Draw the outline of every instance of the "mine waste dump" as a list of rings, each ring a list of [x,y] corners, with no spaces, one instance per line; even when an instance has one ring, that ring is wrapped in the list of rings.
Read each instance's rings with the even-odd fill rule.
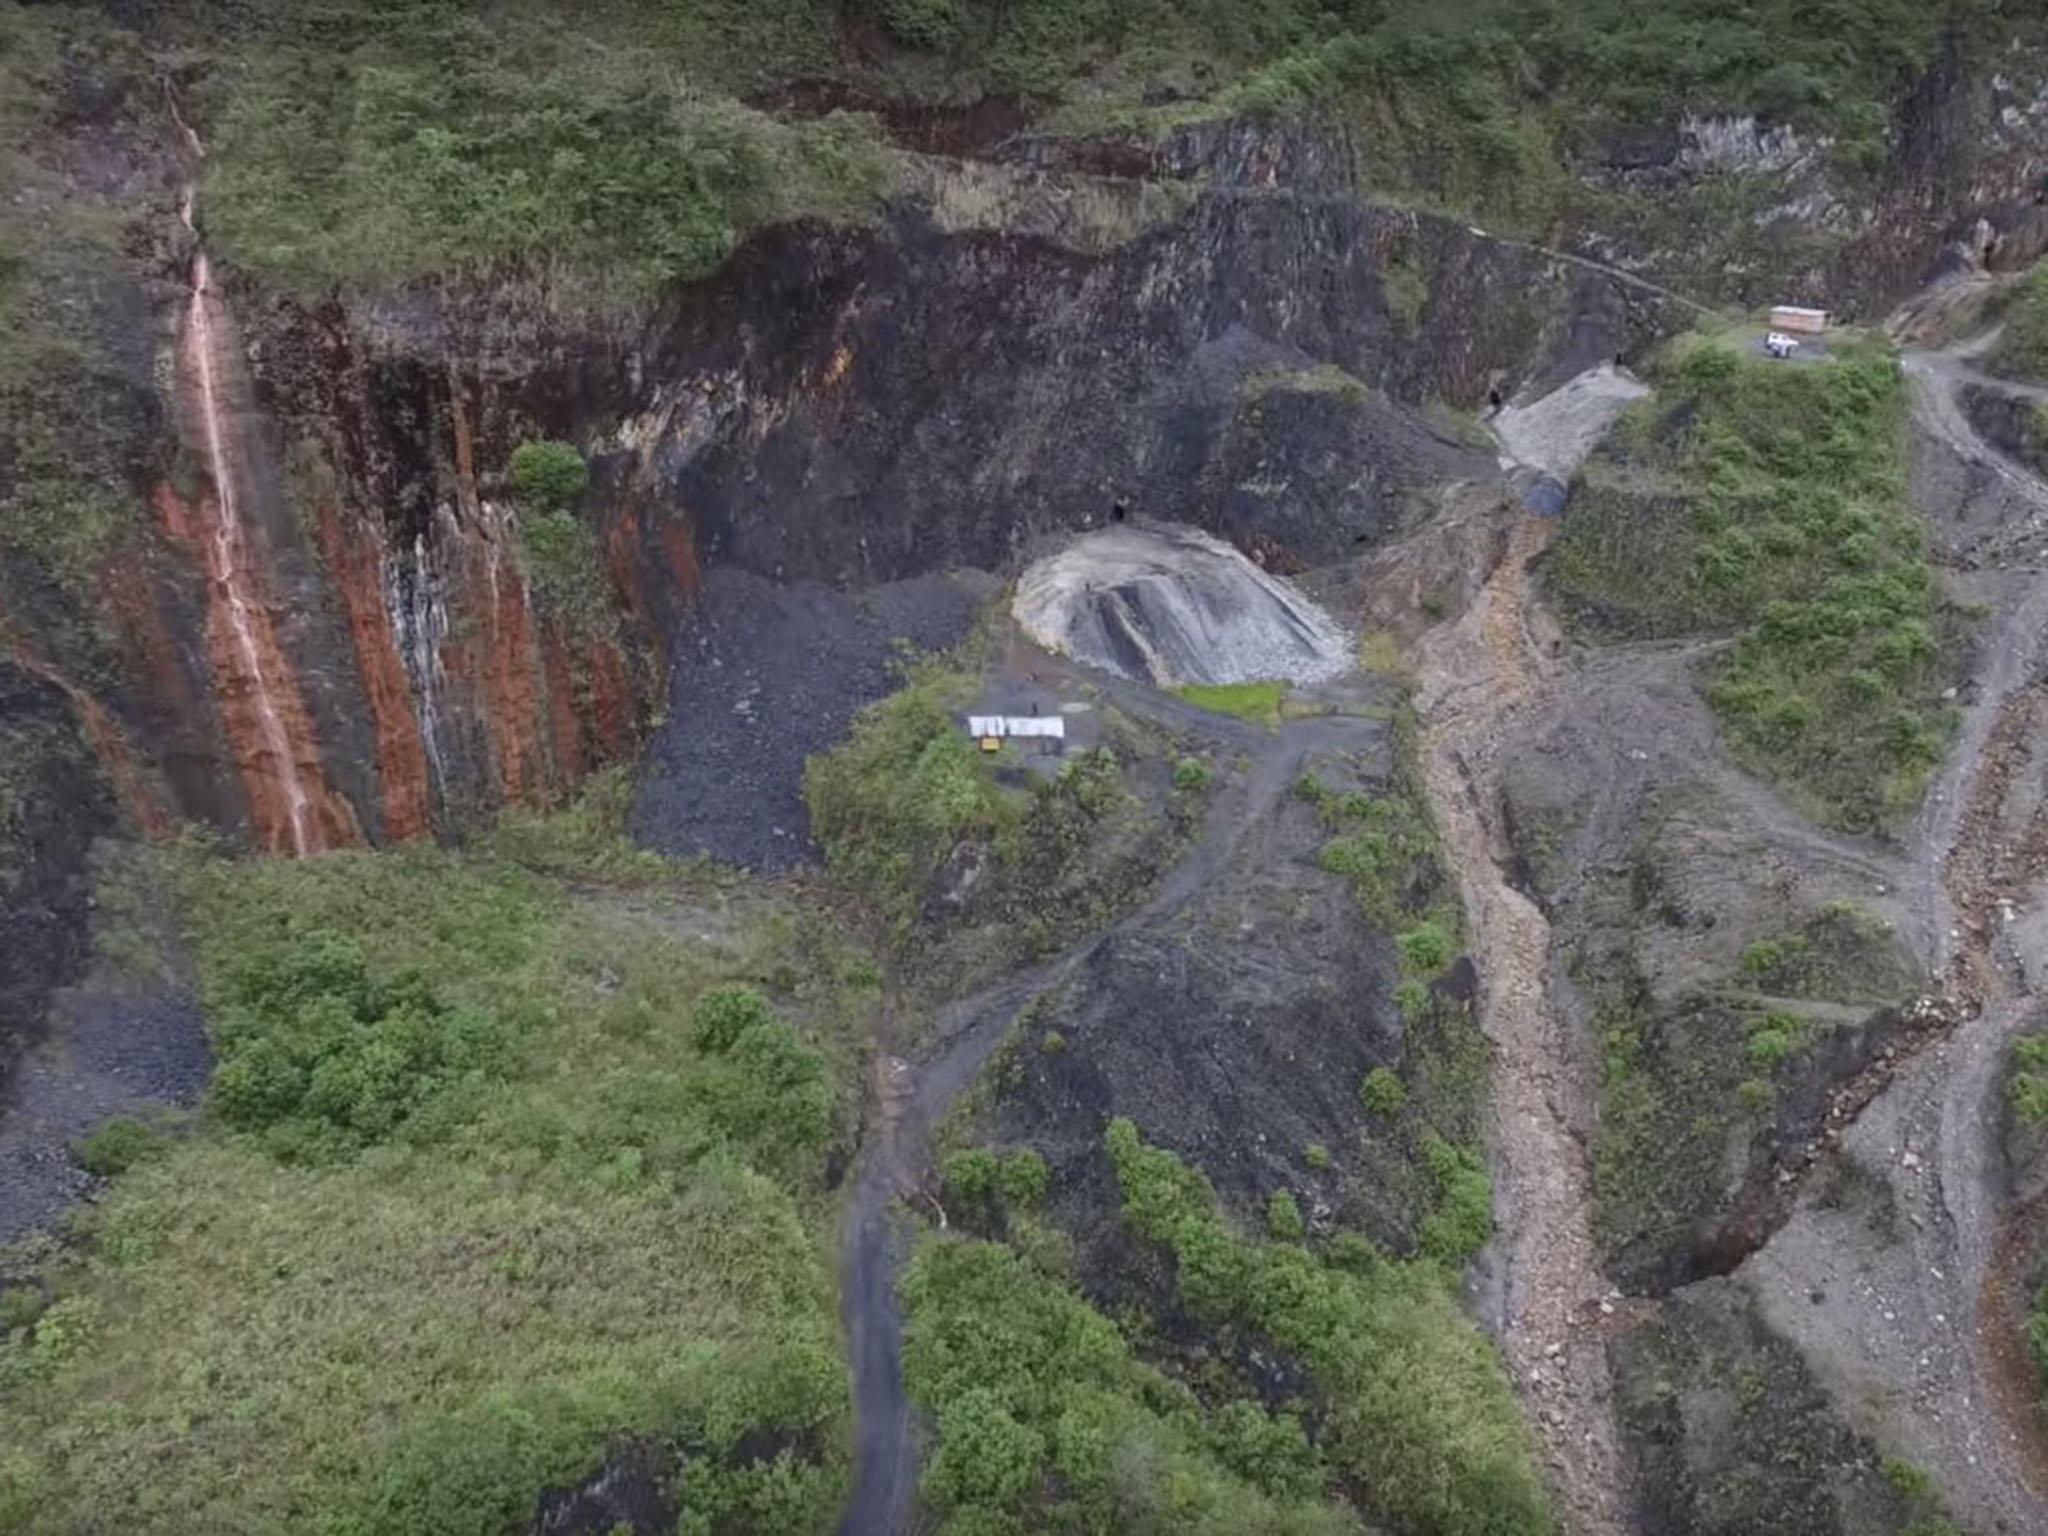
[[[1351,666],[1351,643],[1342,628],[1293,584],[1264,570],[1230,545],[1189,527],[1133,522],[1090,533],[1028,568],[1019,581],[1012,611],[1022,629],[1044,647],[1125,677],[1163,687],[1279,680],[1308,684],[1331,678]]]

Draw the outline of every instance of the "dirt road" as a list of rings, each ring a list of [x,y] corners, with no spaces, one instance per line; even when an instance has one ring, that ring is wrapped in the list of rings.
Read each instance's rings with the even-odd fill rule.
[[[933,1054],[915,1065],[889,1056],[877,1068],[876,1096],[880,1119],[848,1209],[842,1249],[842,1308],[853,1371],[856,1418],[856,1487],[840,1527],[841,1536],[894,1536],[911,1528],[920,1458],[919,1440],[902,1376],[902,1320],[894,1283],[908,1237],[895,1216],[898,1200],[914,1200],[930,1185],[930,1133],[988,1060],[1012,1022],[1040,995],[1055,988],[1112,936],[1157,924],[1180,910],[1227,866],[1241,838],[1289,792],[1310,752],[1361,743],[1381,727],[1339,716],[1288,722],[1271,735],[1194,709],[1169,696],[1109,679],[1090,678],[1121,709],[1177,730],[1205,735],[1219,751],[1240,753],[1247,764],[1209,803],[1197,840],[1141,907],[1041,965],[1002,980],[941,1010],[933,1030]]]

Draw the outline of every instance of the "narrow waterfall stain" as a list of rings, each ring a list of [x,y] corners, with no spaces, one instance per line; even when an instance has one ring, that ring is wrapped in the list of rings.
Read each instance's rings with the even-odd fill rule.
[[[180,378],[204,456],[212,495],[201,494],[193,507],[182,507],[166,487],[158,496],[171,532],[183,535],[202,553],[208,577],[209,648],[226,726],[247,793],[255,836],[266,849],[303,855],[356,840],[353,812],[326,787],[311,723],[263,600],[238,497],[236,446],[223,398],[224,352],[233,331],[214,286],[209,256],[200,248],[193,259],[186,319],[179,350]],[[181,192],[180,219],[196,239],[196,179]],[[193,158],[204,156],[203,144],[172,108]]]

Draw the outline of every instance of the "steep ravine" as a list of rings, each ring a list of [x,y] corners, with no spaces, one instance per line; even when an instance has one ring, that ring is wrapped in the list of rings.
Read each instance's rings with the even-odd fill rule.
[[[1457,866],[1479,965],[1483,1024],[1493,1047],[1493,1156],[1499,1229],[1493,1247],[1498,1312],[1491,1319],[1574,1536],[1619,1536],[1629,1528],[1626,1468],[1614,1420],[1603,1323],[1614,1314],[1593,1235],[1591,1177],[1583,1135],[1592,1092],[1579,1057],[1549,1004],[1549,926],[1533,901],[1510,885],[1493,772],[1503,726],[1516,711],[1538,706],[1553,673],[1554,629],[1532,599],[1530,569],[1556,524],[1526,516],[1513,526],[1491,576],[1459,621],[1428,633],[1416,656],[1417,704],[1423,723],[1422,766],[1432,806]]]

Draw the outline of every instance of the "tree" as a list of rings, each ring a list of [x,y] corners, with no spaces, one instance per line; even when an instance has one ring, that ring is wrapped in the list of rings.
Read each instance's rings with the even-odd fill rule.
[[[529,440],[518,445],[510,459],[510,477],[520,500],[528,509],[537,513],[553,513],[565,510],[582,494],[589,484],[589,469],[581,453],[571,444],[548,440]]]

